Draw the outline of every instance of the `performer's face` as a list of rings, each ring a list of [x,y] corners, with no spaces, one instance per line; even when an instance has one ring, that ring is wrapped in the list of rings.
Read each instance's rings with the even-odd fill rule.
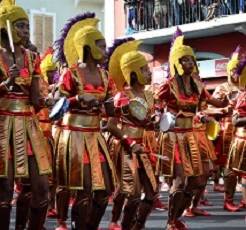
[[[50,70],[52,71],[47,71],[48,82],[49,84],[50,85],[54,83],[54,77],[57,71],[58,70]]]
[[[238,76],[236,72],[236,69],[232,69],[231,72],[231,82],[235,84],[237,84],[239,81]]]
[[[152,74],[148,65],[146,65],[140,68],[142,74],[144,78],[144,81],[146,82],[146,86],[147,85],[151,83],[152,75]]]
[[[102,55],[102,57],[100,61],[99,59],[99,64],[103,64],[105,62],[107,54],[106,56],[106,44],[105,39],[101,39],[101,40],[96,41],[96,45],[97,47],[100,51]]]
[[[182,57],[180,60],[180,64],[181,64],[185,74],[192,74],[193,70],[194,70],[195,66],[194,58],[191,56],[187,56],[189,55]]]
[[[30,38],[30,36],[29,21],[24,19],[23,20],[19,20],[14,23],[14,28],[16,32],[18,37],[21,38],[21,43],[24,45],[28,43]]]

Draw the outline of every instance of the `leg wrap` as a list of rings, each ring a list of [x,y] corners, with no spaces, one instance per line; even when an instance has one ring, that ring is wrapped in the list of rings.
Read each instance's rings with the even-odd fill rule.
[[[67,219],[69,204],[70,194],[69,190],[65,189],[59,189],[61,190],[57,191],[56,198],[57,214],[59,220],[66,221]]]
[[[89,219],[87,225],[87,229],[90,230],[97,230],[97,229],[104,214],[108,204],[109,195],[108,194],[106,191],[95,191],[94,196],[92,200],[92,207]]]
[[[152,210],[154,202],[153,200],[147,200],[145,199],[141,201],[138,208],[136,218],[131,228],[131,230],[140,230],[144,228],[145,224],[146,221],[148,217]]]
[[[225,199],[228,200],[233,200],[234,195],[237,183],[237,177],[234,172],[229,169],[226,169],[225,172],[224,180],[225,192]]]
[[[72,208],[71,213],[71,219],[72,229],[75,230],[82,230],[86,229],[86,224],[89,216],[90,210],[91,199],[90,195],[83,192],[78,192],[77,196]]]
[[[22,190],[17,199],[16,208],[16,230],[23,230],[25,229],[28,217],[28,215],[30,207],[31,199],[32,195],[30,186],[25,186],[27,185],[23,186]]]
[[[124,208],[122,222],[122,230],[128,230],[131,225],[133,221],[135,216],[136,216],[137,209],[140,203],[140,198],[128,198],[127,202]]]
[[[47,200],[40,203],[39,208],[35,208],[31,207],[30,212],[30,216],[28,230],[43,230],[43,226],[45,222],[47,212],[48,204],[48,200]]]
[[[117,223],[117,222],[120,218],[121,212],[122,212],[126,196],[125,195],[125,194],[119,192],[119,194],[118,192],[114,198],[113,202],[112,215],[112,222]]]
[[[176,221],[183,213],[185,209],[189,207],[191,203],[192,197],[192,193],[188,193],[182,190],[178,190],[174,192],[169,196],[169,207],[168,218],[168,222]]]
[[[1,204],[0,202],[0,226],[1,230],[9,230],[10,221],[10,217],[11,207],[10,203],[6,202],[2,202]]]

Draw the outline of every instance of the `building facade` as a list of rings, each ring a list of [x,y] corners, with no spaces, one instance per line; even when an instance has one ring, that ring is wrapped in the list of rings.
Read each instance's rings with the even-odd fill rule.
[[[17,4],[21,5],[25,9],[26,9],[30,17],[31,41],[37,46],[39,51],[42,52],[49,46],[54,42],[59,35],[60,31],[66,22],[69,18],[74,16],[77,14],[89,11],[91,12],[95,12],[97,16],[100,20],[99,28],[104,34],[104,0],[16,0]]]
[[[143,41],[142,50],[146,53],[153,71],[153,82],[156,83],[163,81],[167,74],[167,67],[168,57],[172,36],[178,25],[185,35],[185,43],[192,46],[196,53],[201,76],[207,84],[209,89],[213,89],[218,84],[226,80],[226,65],[231,54],[239,44],[246,49],[246,0],[223,1],[218,6],[212,0],[196,1],[192,4],[185,0],[145,0],[135,1],[114,0],[114,13],[115,17],[114,24],[114,38],[132,37]],[[122,14],[122,17],[117,16]]]

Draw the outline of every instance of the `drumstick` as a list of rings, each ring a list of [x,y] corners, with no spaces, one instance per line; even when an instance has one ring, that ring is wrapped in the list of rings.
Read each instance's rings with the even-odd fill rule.
[[[11,50],[12,55],[13,59],[15,65],[16,63],[15,50],[14,46],[12,33],[10,21],[8,20],[6,21],[7,25],[7,30],[9,41],[9,43]]]

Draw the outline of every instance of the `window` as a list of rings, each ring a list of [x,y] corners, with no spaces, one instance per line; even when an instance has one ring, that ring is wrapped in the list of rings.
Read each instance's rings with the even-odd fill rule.
[[[37,47],[39,52],[44,52],[48,47],[52,45],[55,39],[56,23],[56,14],[54,13],[48,13],[44,11],[31,10],[30,15],[30,26],[31,24],[30,30],[31,36],[31,40]]]

